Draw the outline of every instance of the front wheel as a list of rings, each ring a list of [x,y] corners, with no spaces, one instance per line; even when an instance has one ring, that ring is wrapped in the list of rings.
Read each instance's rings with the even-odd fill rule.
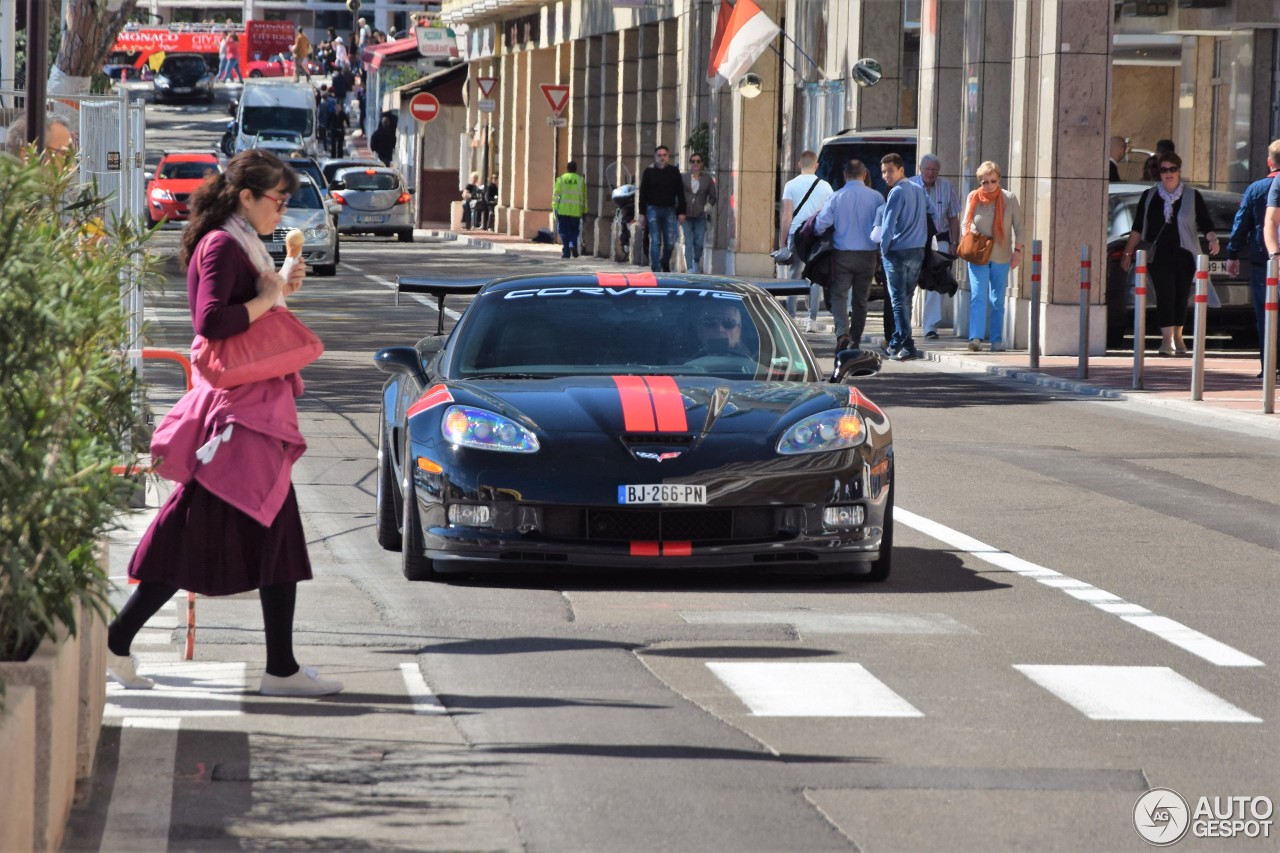
[[[884,529],[878,558],[871,563],[871,572],[863,576],[866,581],[875,582],[884,582],[891,574],[894,523],[893,514],[895,486],[891,483],[889,499],[886,504],[883,525]]]
[[[263,77],[263,73],[259,70],[255,70],[251,71],[249,75],[250,78],[259,78]]]
[[[401,512],[396,500],[398,489],[391,458],[391,452],[386,441],[386,427],[385,418],[380,415],[379,457],[379,469],[375,501],[376,536],[379,546],[388,551],[400,551],[402,547],[402,537],[399,527]]]
[[[428,581],[436,579],[431,559],[425,556],[412,470],[410,466],[409,442],[406,429],[405,451],[402,455],[402,510],[401,553],[402,571],[405,578],[411,581]]]

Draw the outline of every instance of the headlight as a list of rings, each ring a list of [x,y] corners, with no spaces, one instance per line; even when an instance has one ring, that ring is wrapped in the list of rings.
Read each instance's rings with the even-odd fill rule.
[[[537,452],[539,448],[538,440],[529,430],[509,419],[491,412],[464,406],[451,406],[445,413],[441,423],[442,434],[446,440],[457,446],[504,452],[525,453]]]
[[[784,433],[777,445],[777,453],[784,455],[791,455],[842,450],[861,445],[865,440],[866,429],[862,417],[855,410],[846,408],[826,411],[808,417],[795,424]]]
[[[154,82],[156,86],[163,88],[168,88],[170,84],[168,78],[158,75],[154,76]]]
[[[304,230],[304,236],[305,240],[322,241],[327,241],[329,234],[329,228],[324,226],[313,228],[308,228]]]
[[[156,201],[174,201],[172,194],[168,191],[161,189],[153,189],[151,192],[151,198]]]

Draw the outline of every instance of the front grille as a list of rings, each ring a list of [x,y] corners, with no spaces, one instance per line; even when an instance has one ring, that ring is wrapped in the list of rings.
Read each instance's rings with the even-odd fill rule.
[[[190,193],[174,193],[173,196],[175,201],[179,203],[183,203],[187,202],[190,196]]]
[[[565,541],[585,541],[597,543],[635,541],[688,541],[698,544],[733,542],[769,541],[782,537],[780,521],[784,510],[780,508],[690,508],[626,509],[571,507],[547,507],[542,510],[542,532],[547,539]]]

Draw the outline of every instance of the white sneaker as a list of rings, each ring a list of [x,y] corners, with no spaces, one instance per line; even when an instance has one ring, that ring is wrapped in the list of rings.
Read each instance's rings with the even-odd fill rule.
[[[1002,352],[1006,351],[1006,347],[1004,343],[1000,342],[993,342],[990,348],[992,352]]]
[[[146,690],[154,688],[155,682],[136,673],[136,660],[132,654],[127,656],[118,656],[107,650],[107,675],[127,689]]]
[[[815,321],[811,318],[805,317],[800,320],[799,323],[801,330],[805,332],[812,332],[814,329],[814,325]]]
[[[340,682],[321,679],[316,669],[303,665],[296,674],[286,677],[275,676],[264,673],[260,684],[259,693],[263,695],[276,696],[317,696],[333,694],[342,690],[344,686]]]

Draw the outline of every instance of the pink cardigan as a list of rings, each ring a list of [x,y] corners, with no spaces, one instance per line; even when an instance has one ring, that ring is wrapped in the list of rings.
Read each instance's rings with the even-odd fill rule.
[[[152,437],[151,450],[155,471],[167,479],[184,484],[194,479],[210,492],[265,526],[271,526],[290,489],[292,465],[307,450],[298,425],[295,399],[305,388],[298,374],[224,389],[213,388],[195,371],[192,387],[164,418]]]

